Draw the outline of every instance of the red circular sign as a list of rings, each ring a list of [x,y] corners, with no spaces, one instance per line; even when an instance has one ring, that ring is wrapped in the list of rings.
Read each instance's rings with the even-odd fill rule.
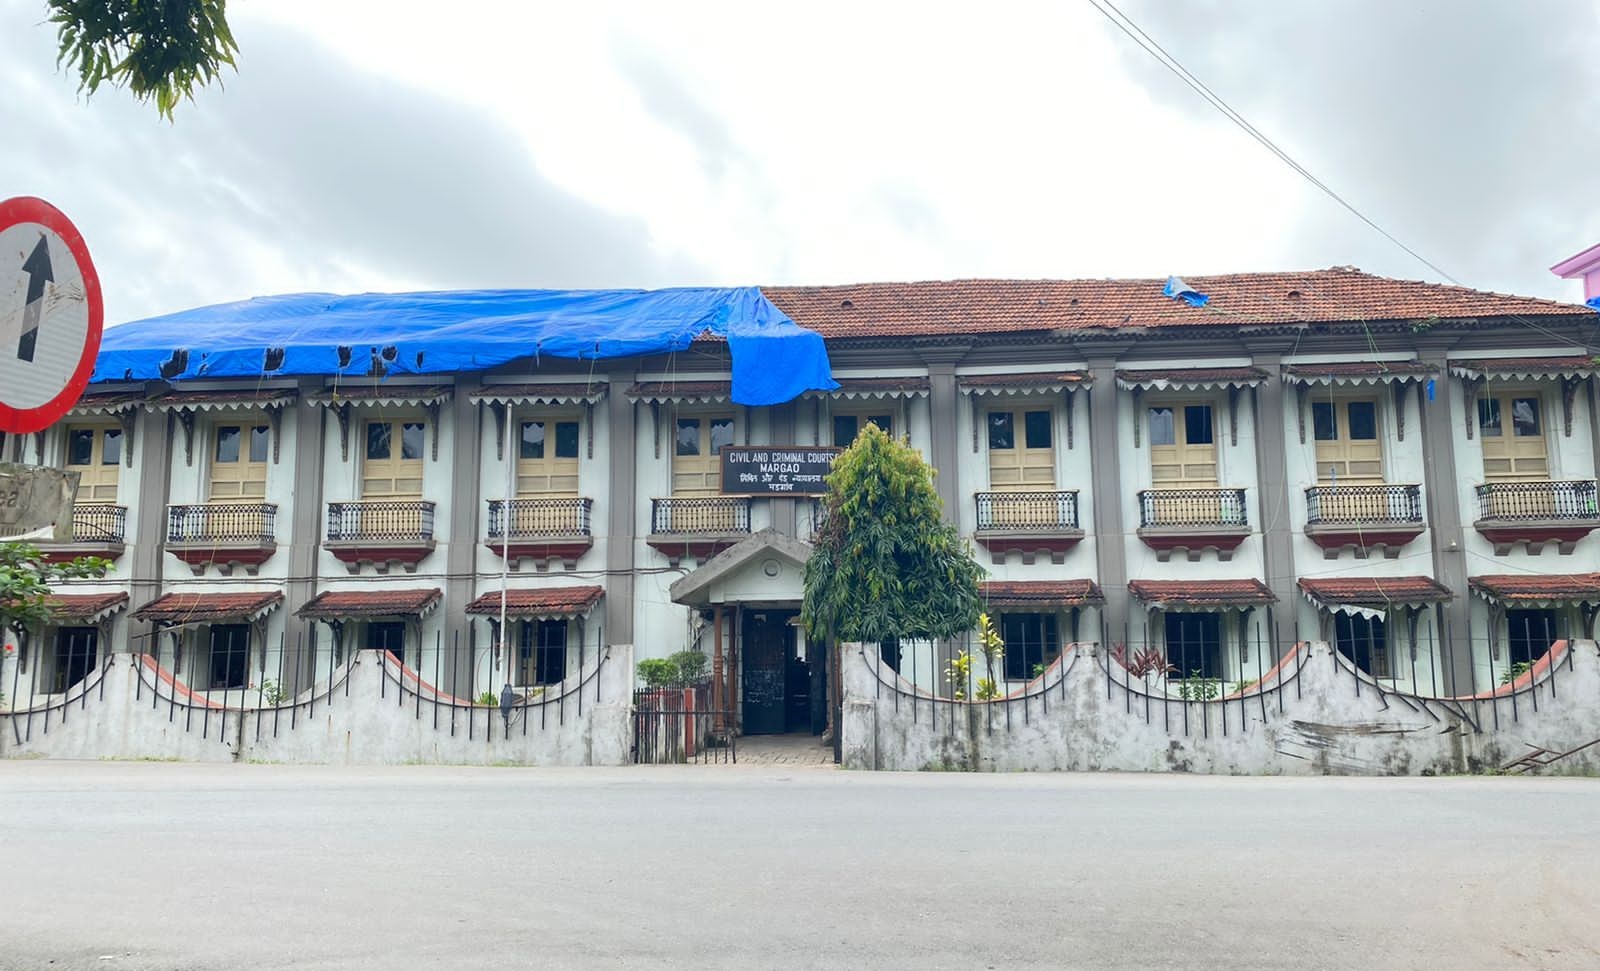
[[[82,236],[64,214],[40,198],[18,197],[0,202],[0,431],[21,434],[43,430],[61,418],[81,397],[91,377],[102,336],[104,310],[100,284]]]

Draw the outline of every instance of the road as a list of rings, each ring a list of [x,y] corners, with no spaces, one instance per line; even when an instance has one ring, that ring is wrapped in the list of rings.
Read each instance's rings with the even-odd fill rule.
[[[122,969],[735,968],[1431,969],[1600,967],[1600,780],[1560,778],[1279,779],[1114,775],[906,775],[720,766],[571,770],[417,767],[350,769],[253,765],[0,762],[0,968]]]

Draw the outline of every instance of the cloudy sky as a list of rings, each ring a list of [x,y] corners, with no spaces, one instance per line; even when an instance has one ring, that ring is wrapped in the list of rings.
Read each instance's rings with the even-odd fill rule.
[[[242,50],[238,73],[178,111],[175,125],[111,88],[84,102],[53,63],[55,46],[41,0],[0,0],[0,196],[40,195],[66,211],[86,235],[106,289],[108,323],[261,293],[482,287],[588,287],[837,282],[977,276],[1060,277],[1149,276],[1350,265],[1401,278],[1440,278],[1315,190],[1191,92],[1084,2],[965,4],[637,4],[408,3],[391,0],[232,0],[229,15]],[[1430,3],[1122,0],[1121,8],[1216,92],[1357,207],[1457,279],[1478,287],[1577,300],[1577,285],[1552,278],[1547,267],[1600,238],[1600,13],[1592,2],[1547,0],[1532,17],[1521,4],[1471,0]]]

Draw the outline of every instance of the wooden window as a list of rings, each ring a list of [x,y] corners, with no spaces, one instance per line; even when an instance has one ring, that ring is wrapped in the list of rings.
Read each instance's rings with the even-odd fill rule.
[[[260,500],[266,496],[267,465],[270,443],[270,428],[264,424],[230,424],[214,426],[215,443],[212,456],[210,492],[211,499],[226,501]]]
[[[250,627],[246,624],[216,624],[209,627],[209,662],[207,671],[209,679],[206,685],[209,689],[220,690],[244,688],[247,683],[250,636]]]
[[[675,443],[672,467],[672,492],[675,497],[713,496],[721,493],[720,466],[720,448],[734,443],[734,421],[731,416],[706,414],[702,415],[680,415],[675,422]]]
[[[1520,392],[1481,396],[1478,400],[1478,419],[1485,477],[1490,481],[1545,480],[1550,475],[1541,401],[1537,395]]]
[[[45,681],[52,693],[63,693],[84,680],[97,664],[99,630],[94,627],[64,627],[57,630],[52,659],[52,669]]]
[[[1353,663],[1357,668],[1375,678],[1392,678],[1385,619],[1356,616],[1340,612],[1334,615],[1335,641],[1336,649]]]
[[[1506,611],[1507,637],[1508,650],[1502,663],[1497,664],[1496,677],[1501,678],[1512,672],[1515,665],[1532,665],[1545,655],[1554,641],[1562,637],[1559,612],[1552,609],[1513,609]]]
[[[1224,679],[1222,640],[1222,616],[1216,613],[1171,612],[1164,615],[1165,657],[1174,668],[1172,679],[1200,678]]]
[[[423,482],[424,424],[421,420],[385,419],[365,422],[365,460],[363,465],[362,498],[401,497],[421,497]]]
[[[67,441],[66,468],[80,475],[77,503],[115,503],[118,496],[119,468],[122,460],[123,436],[121,429],[114,426],[72,426],[67,429]]]
[[[1005,645],[1004,662],[1004,676],[1006,680],[1020,681],[1034,678],[1060,655],[1057,614],[1051,613],[1005,613],[1000,616],[1000,632]]]
[[[1375,400],[1336,400],[1313,401],[1312,410],[1318,480],[1320,484],[1375,484],[1383,482],[1383,456]]]
[[[405,663],[405,630],[406,626],[404,622],[392,621],[394,622],[371,622],[366,625],[365,649],[389,651],[400,663]]]
[[[833,445],[842,448],[849,447],[866,424],[874,424],[890,436],[894,434],[893,419],[891,414],[852,413],[836,414],[832,416]]]
[[[540,417],[521,420],[519,424],[519,442],[517,462],[517,494],[527,496],[576,496],[578,492],[580,428],[578,420]]]
[[[562,618],[522,622],[520,629],[517,670],[517,686],[547,685],[561,682],[566,676],[568,622]]]
[[[1056,484],[1053,442],[1053,412],[1045,410],[991,411],[987,413],[990,478],[990,488],[999,491],[1052,491]]]
[[[1153,483],[1157,488],[1216,488],[1218,481],[1214,409],[1209,403],[1153,406],[1147,412]]]

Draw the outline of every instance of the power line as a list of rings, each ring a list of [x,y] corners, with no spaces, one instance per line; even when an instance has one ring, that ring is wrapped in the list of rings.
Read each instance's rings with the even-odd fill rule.
[[[1324,182],[1319,179],[1252,124],[1188,70],[1109,0],[1087,0],[1090,4],[1137,44],[1247,134],[1331,199],[1389,241],[1440,276],[1458,286],[1465,286],[1452,275],[1422,255],[1363,213]]]

